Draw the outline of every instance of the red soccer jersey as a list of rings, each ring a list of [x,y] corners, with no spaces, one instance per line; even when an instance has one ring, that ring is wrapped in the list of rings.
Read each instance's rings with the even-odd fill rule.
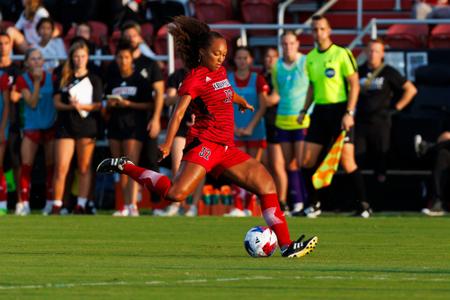
[[[215,71],[211,71],[205,67],[200,66],[190,71],[178,91],[179,96],[190,95],[192,98],[191,103],[192,111],[195,115],[195,122],[188,134],[188,138],[197,138],[229,146],[234,145],[234,131],[233,90],[227,78],[227,73],[224,66]]]

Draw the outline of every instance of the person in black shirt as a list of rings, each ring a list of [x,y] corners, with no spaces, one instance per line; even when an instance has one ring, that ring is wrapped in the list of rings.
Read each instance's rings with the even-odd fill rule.
[[[404,108],[411,102],[417,91],[414,85],[399,74],[399,72],[392,67],[384,64],[384,44],[382,40],[378,39],[370,42],[366,48],[368,61],[358,69],[361,88],[356,112],[355,141],[356,154],[360,161],[364,158],[366,152],[374,157],[373,162],[378,182],[385,182],[386,162],[386,155],[389,148],[391,123],[391,116]],[[402,93],[401,98],[392,106],[391,101],[395,93]]]
[[[148,110],[151,108],[151,94],[148,88],[148,83],[140,74],[135,72],[133,68],[133,49],[128,42],[121,42],[117,48],[116,58],[116,62],[119,68],[120,76],[114,78],[110,77],[106,87],[107,103],[107,109],[109,113],[109,118],[107,124],[107,134],[109,139],[111,154],[116,157],[125,156],[135,161],[139,160],[143,142],[147,135],[146,130]],[[121,176],[121,186],[125,187],[123,192],[125,201],[125,207],[114,214],[116,216],[139,216],[139,212],[137,206],[137,193],[138,187],[136,182],[126,176]]]
[[[164,103],[163,97],[164,95],[164,85],[163,76],[160,68],[156,62],[143,54],[140,45],[140,28],[138,24],[133,22],[124,24],[122,28],[122,38],[130,42],[133,49],[134,71],[142,76],[148,83],[149,92],[153,94],[153,104],[149,114],[149,120],[147,126],[148,134],[148,138],[144,141],[144,145],[142,155],[142,163],[147,169],[157,170],[159,169],[157,160],[158,154],[157,142],[156,140],[161,130],[161,121],[160,123],[161,114]],[[108,82],[110,77],[114,77],[120,76],[120,72],[116,62],[112,62],[109,66],[107,74],[107,80]]]
[[[54,102],[58,113],[55,125],[56,131],[54,191],[54,213],[58,212],[62,205],[62,199],[64,191],[66,177],[75,150],[76,150],[79,179],[79,190],[75,213],[84,213],[91,182],[91,162],[98,132],[99,111],[101,107],[103,89],[101,79],[90,72],[87,67],[89,54],[88,46],[81,41],[73,44],[69,51],[69,56],[63,68],[60,79],[56,81],[55,86]]]

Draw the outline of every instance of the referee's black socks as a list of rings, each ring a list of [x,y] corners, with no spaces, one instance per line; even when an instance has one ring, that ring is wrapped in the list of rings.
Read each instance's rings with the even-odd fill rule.
[[[367,198],[367,194],[366,193],[364,180],[362,175],[358,168],[352,172],[347,174],[350,180],[351,185],[354,189],[356,197],[357,200],[360,205],[362,210],[366,210],[370,208],[370,205]]]

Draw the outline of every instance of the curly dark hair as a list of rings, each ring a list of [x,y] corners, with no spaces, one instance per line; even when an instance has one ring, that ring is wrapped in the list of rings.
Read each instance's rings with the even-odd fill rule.
[[[175,47],[186,67],[190,69],[197,68],[200,64],[200,50],[203,49],[205,50],[211,45],[212,41],[218,38],[225,39],[220,33],[211,30],[208,25],[194,18],[183,16],[174,17],[174,21],[169,26],[169,32],[174,36],[175,42]]]

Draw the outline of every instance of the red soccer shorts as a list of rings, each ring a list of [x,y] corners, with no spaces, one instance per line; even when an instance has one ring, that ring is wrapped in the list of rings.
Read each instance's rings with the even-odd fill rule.
[[[48,129],[24,130],[24,136],[25,136],[35,143],[38,144],[42,143],[46,143],[54,139],[55,139],[55,133],[56,131],[54,127],[52,127]]]
[[[267,148],[267,141],[265,140],[253,140],[249,141],[241,140],[235,140],[235,146],[237,147],[256,148],[260,148],[264,149]]]
[[[203,166],[206,170],[208,172],[212,171],[212,175],[219,176],[223,171],[243,162],[251,158],[248,154],[240,150],[234,146],[226,146],[207,141],[203,141],[185,153],[182,160],[194,163]]]

